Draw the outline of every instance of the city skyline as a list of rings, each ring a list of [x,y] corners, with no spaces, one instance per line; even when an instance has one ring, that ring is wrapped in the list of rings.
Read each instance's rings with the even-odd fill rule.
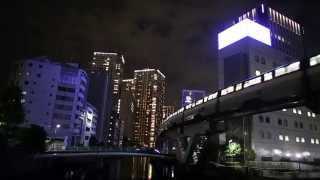
[[[11,1],[2,12],[4,25],[2,41],[4,45],[0,67],[0,81],[4,83],[0,88],[0,155],[4,167],[0,179],[187,179],[320,179],[320,23],[317,19],[320,3],[315,0],[243,0],[239,1],[229,0],[220,1],[210,0],[127,0],[53,1],[31,0],[19,2]]]
[[[159,2],[149,6],[151,11],[146,11],[140,14],[135,10],[142,8],[125,1],[120,1],[111,5],[112,12],[106,13],[94,8],[101,4],[103,7],[103,2],[94,1],[86,10],[82,11],[86,4],[80,3],[72,9],[73,14],[58,5],[49,7],[60,11],[49,11],[41,17],[37,16],[37,10],[27,5],[23,8],[31,8],[25,15],[22,10],[15,16],[24,16],[21,32],[10,32],[15,39],[19,38],[23,32],[28,36],[18,39],[23,43],[16,43],[14,47],[8,43],[9,50],[4,54],[8,61],[1,63],[6,64],[16,59],[46,55],[52,57],[80,62],[83,66],[90,60],[93,51],[120,52],[126,56],[125,74],[124,78],[128,78],[133,70],[147,67],[160,69],[168,76],[168,99],[170,104],[179,105],[180,95],[178,91],[185,88],[194,89],[203,89],[209,92],[216,89],[216,79],[217,41],[215,35],[221,23],[232,19],[236,15],[241,14],[256,6],[259,2],[247,1],[238,2],[228,1],[221,3],[202,1],[195,6],[191,1],[166,2]],[[297,1],[290,1],[290,8],[286,8],[286,2],[268,1],[271,7],[296,20],[305,27],[307,49],[310,56],[314,55],[318,50],[317,22],[308,17],[313,17],[315,12],[315,3],[310,2],[304,3]],[[44,9],[48,6],[45,2],[37,6]],[[228,13],[219,13],[218,8],[224,8]],[[176,64],[185,64],[185,69],[181,70]],[[29,24],[30,20],[37,20],[40,22]],[[187,14],[188,10],[193,10],[192,16]],[[107,20],[114,17],[110,25]],[[168,22],[166,16],[173,16]],[[13,20],[8,27],[14,27]],[[4,76],[5,78],[7,70],[3,69]],[[49,27],[58,31],[48,30]],[[11,38],[10,42],[17,41]],[[179,8],[175,12],[175,6]],[[158,5],[162,8],[160,12]],[[195,13],[200,11],[204,13]]]

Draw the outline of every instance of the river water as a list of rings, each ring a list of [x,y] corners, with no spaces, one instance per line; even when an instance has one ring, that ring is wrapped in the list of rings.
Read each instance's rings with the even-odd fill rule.
[[[176,170],[174,162],[162,159],[157,159],[146,157],[119,157],[115,158],[80,158],[82,159],[76,158],[69,158],[43,159],[37,160],[34,164],[34,169],[33,173],[29,174],[30,178],[34,179],[77,180],[99,180],[136,179],[150,180],[159,179],[176,179]]]

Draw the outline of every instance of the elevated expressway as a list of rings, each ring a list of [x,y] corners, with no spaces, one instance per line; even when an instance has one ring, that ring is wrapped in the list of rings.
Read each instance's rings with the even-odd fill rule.
[[[199,147],[205,143],[208,137],[203,135],[209,132],[216,132],[223,131],[223,121],[226,119],[231,119],[248,115],[279,110],[283,108],[288,108],[302,106],[306,106],[316,113],[320,113],[320,55],[305,61],[297,62],[287,65],[279,67],[269,72],[256,76],[215,92],[187,106],[180,109],[168,117],[161,126],[157,143],[158,147],[163,149],[167,153],[174,152],[181,163],[195,162],[192,156],[200,152],[194,148]]]

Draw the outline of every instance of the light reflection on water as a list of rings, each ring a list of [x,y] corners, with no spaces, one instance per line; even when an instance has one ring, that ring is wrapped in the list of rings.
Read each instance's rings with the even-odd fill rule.
[[[39,163],[38,172],[37,173],[43,174],[44,177],[49,177],[49,179],[59,179],[72,180],[81,179],[85,180],[88,179],[93,180],[97,179],[101,180],[114,179],[141,179],[145,180],[166,179],[175,179],[175,165],[166,161],[157,159],[151,159],[148,157],[132,157],[130,158],[90,159],[78,159],[70,160],[65,159],[43,160]]]

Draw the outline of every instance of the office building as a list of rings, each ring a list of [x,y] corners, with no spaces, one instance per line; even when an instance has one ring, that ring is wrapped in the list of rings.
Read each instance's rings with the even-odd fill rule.
[[[134,95],[136,102],[136,114],[134,126],[134,141],[140,145],[150,147],[154,147],[155,143],[155,138],[158,132],[158,130],[162,121],[162,109],[164,104],[165,88],[165,77],[159,70],[153,69],[144,69],[140,70],[134,70],[134,87],[135,85]]]
[[[67,141],[69,145],[76,145],[80,143],[81,137],[82,127],[84,120],[84,113],[86,102],[88,82],[87,73],[76,64],[63,64],[57,63],[45,57],[29,59],[19,62],[19,65],[17,75],[17,83],[22,90],[23,98],[21,101],[24,106],[26,123],[39,125],[43,127],[51,138],[62,139]]]
[[[96,107],[98,112],[97,133],[97,137],[98,141],[102,142],[109,146],[119,146],[120,142],[120,120],[121,96],[121,82],[122,80],[124,63],[125,63],[123,55],[116,53],[94,52],[92,59],[89,66],[90,77],[91,81],[90,85],[88,98],[90,102]]]
[[[244,13],[230,22],[225,24],[223,29],[226,29],[246,19],[249,19],[263,26],[268,28],[270,31],[271,43],[273,48],[277,49],[286,54],[292,58],[296,58],[299,59],[303,57],[303,42],[304,28],[297,22],[276,10],[266,4],[260,4],[260,5]],[[221,46],[219,49],[223,48]]]
[[[303,29],[300,25],[269,7],[263,5],[242,16],[238,20],[234,25],[220,32],[218,36],[219,50],[218,73],[219,71],[219,88],[226,87],[254,76],[258,76],[282,65],[288,64],[300,60],[302,49],[301,45],[302,39]],[[227,137],[237,137],[241,139],[246,149],[251,148],[256,152],[256,160],[311,160],[319,160],[320,156],[319,135],[319,119],[317,115],[304,106],[294,108],[252,115],[238,119],[234,119],[228,126]],[[267,23],[259,17],[266,17]],[[299,66],[299,63],[294,64]]]

